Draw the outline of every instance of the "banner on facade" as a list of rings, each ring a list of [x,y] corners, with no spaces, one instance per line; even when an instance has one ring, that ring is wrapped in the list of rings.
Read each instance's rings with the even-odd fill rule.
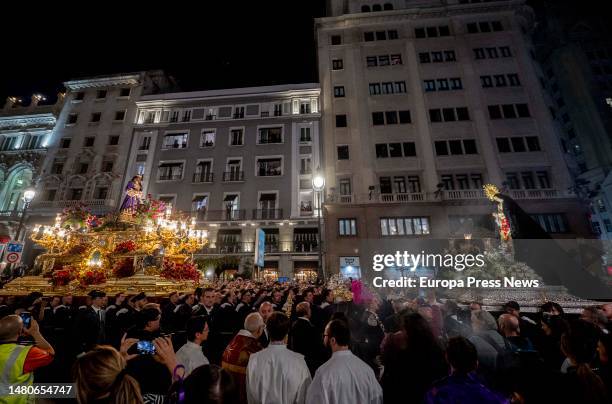
[[[265,234],[264,229],[258,228],[256,232],[255,258],[254,261],[256,266],[263,268],[264,266],[265,242]]]

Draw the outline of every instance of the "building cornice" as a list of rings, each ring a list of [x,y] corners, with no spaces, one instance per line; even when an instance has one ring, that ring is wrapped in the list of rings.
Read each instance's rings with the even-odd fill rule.
[[[9,130],[11,129],[18,130],[23,128],[47,126],[51,128],[50,129],[54,127],[56,123],[56,117],[51,113],[46,113],[44,114],[30,115],[10,116],[0,117],[0,130]]]
[[[318,83],[307,83],[307,84],[255,87],[217,90],[171,93],[143,96],[136,103],[138,107],[162,107],[197,101],[212,101],[230,99],[250,98],[285,97],[319,96],[321,91]]]
[[[91,78],[79,80],[75,80],[64,82],[65,87],[70,90],[76,90],[100,87],[106,87],[126,85],[136,85],[140,83],[141,79],[141,74],[131,74],[129,75],[123,75],[95,78]]]
[[[482,13],[505,12],[515,12],[520,9],[526,7],[524,0],[510,0],[496,3],[489,2],[483,3],[462,4],[400,9],[390,11],[363,13],[346,14],[339,16],[315,18],[315,27],[318,29],[335,28],[346,28],[348,23],[351,26],[366,24],[373,24],[406,21],[413,21],[421,19],[446,18],[454,16],[465,15],[472,15]]]

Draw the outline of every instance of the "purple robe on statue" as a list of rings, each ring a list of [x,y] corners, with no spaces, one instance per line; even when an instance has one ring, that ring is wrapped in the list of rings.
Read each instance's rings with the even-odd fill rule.
[[[137,184],[132,181],[129,181],[126,187],[126,195],[122,203],[120,210],[122,211],[126,210],[131,211],[135,211],[139,203],[141,192],[140,188],[140,184]]]

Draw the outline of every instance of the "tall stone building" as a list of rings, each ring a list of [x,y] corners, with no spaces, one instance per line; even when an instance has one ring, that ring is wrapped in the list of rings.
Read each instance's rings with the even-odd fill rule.
[[[328,16],[315,21],[322,100],[322,125],[327,183],[326,218],[326,270],[355,276],[371,267],[369,258],[359,252],[364,239],[382,241],[396,239],[488,237],[493,235],[492,206],[483,195],[482,184],[493,183],[509,195],[545,229],[556,237],[581,237],[590,235],[585,207],[571,190],[573,184],[554,122],[547,105],[539,79],[541,73],[530,38],[533,26],[533,12],[520,0],[483,2],[460,0],[401,0],[380,2],[369,0],[331,0],[328,5]]]
[[[209,277],[216,270],[219,275],[229,276],[238,272],[252,271],[256,228],[265,231],[265,261],[263,276],[275,279],[279,277],[316,278],[320,243],[312,181],[313,170],[320,166],[320,91],[317,84],[297,84],[142,96],[137,102],[136,124],[130,150],[126,181],[138,173],[144,176],[144,193],[172,205],[175,210],[183,212],[197,221],[197,226],[208,230],[209,245],[197,256],[205,260]]]
[[[9,97],[0,113],[0,236],[14,238],[24,206],[23,195],[26,189],[35,185],[35,180],[40,174],[45,156],[48,151],[57,116],[62,106],[63,100],[63,94],[59,95],[56,105],[42,105],[41,101],[45,100],[43,95],[36,94],[31,97],[30,105],[22,106],[18,97]]]

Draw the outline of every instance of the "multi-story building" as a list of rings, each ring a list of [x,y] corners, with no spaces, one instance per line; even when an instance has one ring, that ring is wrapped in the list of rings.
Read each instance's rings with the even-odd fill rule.
[[[612,239],[612,193],[609,187],[612,179],[612,44],[609,25],[604,13],[597,15],[576,8],[573,2],[564,0],[560,1],[541,0],[542,13],[537,32],[538,58],[542,64],[541,85],[546,88],[550,96],[549,104],[550,112],[562,128],[561,136],[563,149],[576,160],[573,171],[575,179],[575,188],[591,203],[593,229],[603,239]]]
[[[326,259],[328,270],[354,276],[371,266],[359,250],[359,241],[425,238],[486,237],[493,235],[492,206],[483,196],[482,185],[491,182],[510,196],[546,230],[557,237],[589,236],[590,232],[585,208],[570,190],[573,185],[537,73],[539,69],[529,36],[533,22],[532,11],[520,0],[480,2],[463,0],[415,0],[378,2],[370,0],[330,0],[328,17],[316,19],[319,71],[322,93],[322,125],[327,183],[325,212],[326,224]]]
[[[320,244],[312,188],[312,173],[320,165],[319,90],[318,84],[298,84],[143,96],[137,103],[138,110],[125,181],[137,174],[144,175],[143,192],[172,205],[173,209],[187,213],[198,222],[198,227],[208,229],[210,243],[199,256],[205,258],[219,274],[224,270],[241,272],[252,270],[256,228],[262,228],[265,233],[266,257],[263,275],[273,277],[316,277]]]
[[[38,180],[38,195],[32,206],[32,214],[38,216],[52,216],[63,208],[82,203],[87,204],[94,213],[102,214],[115,210],[122,195],[122,186],[136,113],[135,101],[143,94],[157,93],[171,87],[169,79],[161,70],[90,78],[69,81],[64,84],[67,90],[64,105],[58,117],[56,126],[50,139],[42,172]]]
[[[55,124],[57,115],[62,106],[63,94],[59,95],[57,101],[54,105],[39,105],[45,99],[42,95],[36,94],[31,97],[30,105],[21,106],[18,97],[9,97],[0,113],[0,235],[14,238],[23,209],[23,193],[29,187],[34,186],[35,180],[39,175]]]

